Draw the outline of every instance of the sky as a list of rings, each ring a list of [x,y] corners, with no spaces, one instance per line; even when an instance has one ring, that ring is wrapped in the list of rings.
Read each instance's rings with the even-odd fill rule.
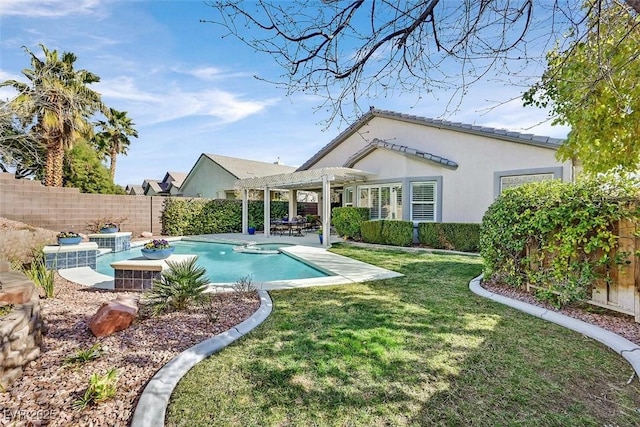
[[[127,112],[140,136],[133,138],[127,155],[118,157],[115,181],[120,185],[141,184],[144,179],[162,179],[167,171],[189,172],[202,152],[300,166],[350,124],[336,122],[327,129],[328,112],[316,109],[321,101],[313,96],[302,94],[287,95],[283,89],[256,78],[274,79],[283,73],[270,56],[260,55],[231,37],[221,38],[226,33],[222,27],[199,21],[214,19],[215,11],[201,0],[163,1],[62,0],[1,0],[0,5],[0,81],[11,79],[26,81],[21,71],[31,65],[22,45],[41,57],[40,43],[52,50],[73,52],[77,56],[76,69],[86,69],[101,77],[101,82],[89,86],[100,93],[105,105]],[[408,93],[389,98],[361,100],[362,104],[385,110],[563,138],[567,136],[567,127],[551,126],[545,111],[530,107],[524,108],[519,100],[504,102],[520,95],[523,88],[490,78],[472,87],[455,113],[448,112],[446,106],[451,97],[450,93],[436,92],[418,101]],[[7,99],[16,94],[9,88],[1,88],[0,99]]]

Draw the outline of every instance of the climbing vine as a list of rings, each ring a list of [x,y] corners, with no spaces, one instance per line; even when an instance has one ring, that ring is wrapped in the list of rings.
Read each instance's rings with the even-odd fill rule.
[[[612,269],[624,265],[627,254],[616,252],[618,237],[615,226],[621,218],[636,220],[638,216],[636,182],[618,177],[600,177],[596,179],[587,179],[574,183],[563,183],[556,180],[529,184],[508,190],[501,194],[485,213],[481,227],[480,244],[485,267],[485,279],[502,282],[515,287],[521,287],[528,283],[538,289],[537,296],[558,305],[562,305],[575,301],[588,299],[595,280],[609,280]]]

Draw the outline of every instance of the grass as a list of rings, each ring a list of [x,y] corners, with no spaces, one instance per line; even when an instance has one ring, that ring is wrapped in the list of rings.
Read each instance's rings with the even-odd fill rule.
[[[571,331],[475,296],[468,289],[468,282],[482,270],[479,258],[338,247],[335,252],[403,273],[403,278],[343,286],[276,291],[271,293],[275,309],[268,320],[242,340],[194,367],[180,382],[171,399],[166,418],[166,426],[203,426],[326,425],[373,426],[394,425],[501,426],[640,425],[640,386],[637,379],[627,385],[632,369],[622,358],[600,344]]]

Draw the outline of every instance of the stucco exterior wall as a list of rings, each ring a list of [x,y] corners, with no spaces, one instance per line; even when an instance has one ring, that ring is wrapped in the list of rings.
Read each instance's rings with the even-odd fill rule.
[[[509,171],[509,174],[524,174],[533,172],[552,171],[565,182],[572,179],[571,162],[560,162],[555,159],[556,151],[552,149],[432,127],[379,117],[375,117],[357,132],[349,137],[312,167],[342,166],[347,159],[375,138],[433,154],[456,162],[459,166],[456,170],[386,149],[377,149],[356,163],[352,167],[376,174],[375,182],[390,181],[403,182],[404,219],[409,219],[409,195],[408,184],[413,177],[431,178],[438,177],[442,179],[442,190],[439,222],[480,222],[484,213],[500,191],[496,187],[496,173]]]
[[[181,188],[182,195],[186,197],[194,197],[226,199],[225,189],[233,189],[236,178],[224,169],[210,159],[203,155],[196,164],[188,179],[183,184]]]

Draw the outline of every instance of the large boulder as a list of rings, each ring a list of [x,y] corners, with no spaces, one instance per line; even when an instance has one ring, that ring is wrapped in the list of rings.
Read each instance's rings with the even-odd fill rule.
[[[97,337],[103,337],[128,328],[133,322],[138,312],[137,299],[130,296],[118,296],[117,298],[103,304],[89,322],[89,327],[92,333]]]

